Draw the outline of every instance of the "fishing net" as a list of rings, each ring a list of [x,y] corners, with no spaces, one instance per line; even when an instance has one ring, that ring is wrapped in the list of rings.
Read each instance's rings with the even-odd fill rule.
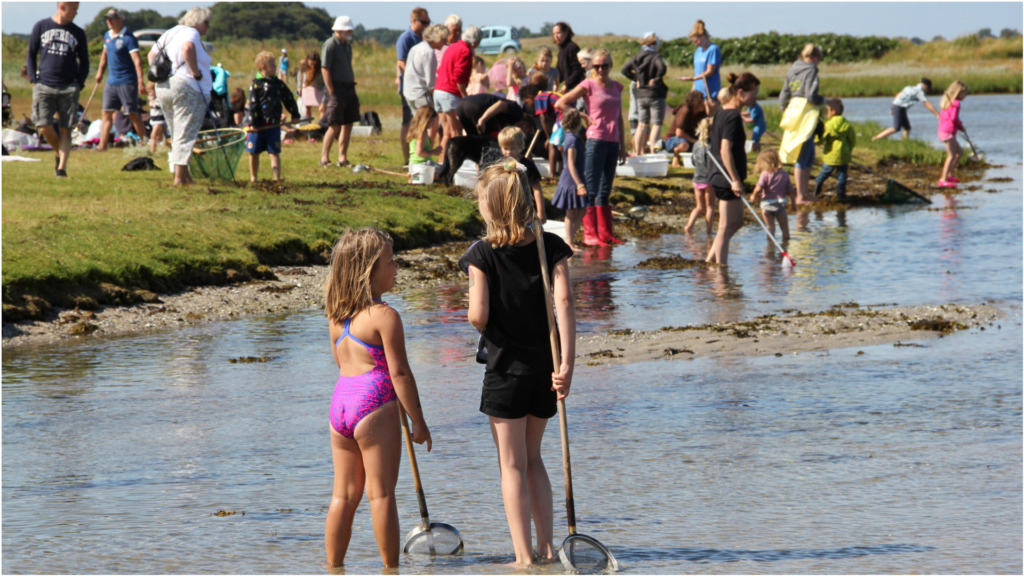
[[[882,201],[896,204],[913,203],[931,204],[929,199],[909,188],[890,178],[887,182],[885,191],[880,198]]]
[[[404,549],[406,553],[420,555],[452,555],[461,552],[463,548],[463,542],[457,529],[447,524],[439,523],[431,523],[431,531],[425,531],[421,525],[413,529],[407,537]]]
[[[566,538],[559,552],[560,559],[565,567],[582,574],[609,572],[618,570],[618,564],[611,552],[596,540],[588,536],[577,534]]]
[[[194,176],[213,179],[232,180],[245,146],[246,134],[244,130],[238,129],[221,129],[200,132],[189,161],[190,172]]]

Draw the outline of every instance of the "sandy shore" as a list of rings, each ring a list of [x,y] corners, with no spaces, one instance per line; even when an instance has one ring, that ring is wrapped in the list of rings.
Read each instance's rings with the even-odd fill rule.
[[[1004,312],[992,304],[954,303],[912,307],[861,306],[847,302],[822,311],[780,313],[731,323],[678,327],[668,326],[641,332],[625,329],[603,334],[581,334],[578,341],[578,363],[589,365],[616,364],[660,359],[689,359],[701,357],[780,355],[892,343],[906,345],[962,330],[982,330],[996,326]],[[236,285],[198,288],[171,295],[161,295],[158,302],[118,307],[102,307],[93,311],[63,310],[52,321],[27,321],[3,324],[3,347],[4,351],[65,342],[144,333],[251,315],[280,313],[321,307],[321,289],[327,270],[324,266],[274,268],[277,279]],[[401,253],[397,290],[461,281],[455,261],[469,243],[458,243]]]

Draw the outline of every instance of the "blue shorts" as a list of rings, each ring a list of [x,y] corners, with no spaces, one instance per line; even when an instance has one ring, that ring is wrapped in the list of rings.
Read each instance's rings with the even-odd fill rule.
[[[447,92],[436,90],[433,93],[435,109],[438,113],[454,112],[462,98],[456,95]]]
[[[280,127],[274,127],[265,129],[261,131],[252,131],[248,133],[245,150],[251,154],[259,154],[263,152],[267,152],[271,154],[280,154],[281,150],[280,143]]]
[[[814,139],[813,135],[802,145],[800,153],[795,165],[796,168],[805,169],[811,169],[815,158],[815,148]]]

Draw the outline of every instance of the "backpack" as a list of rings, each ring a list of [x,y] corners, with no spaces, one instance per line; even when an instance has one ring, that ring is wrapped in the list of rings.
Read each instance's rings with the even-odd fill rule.
[[[132,160],[125,165],[122,169],[122,171],[141,171],[160,170],[160,168],[156,166],[152,158],[148,157],[140,157]]]
[[[158,83],[163,83],[167,81],[174,72],[171,59],[158,40],[153,46],[153,50],[157,51],[152,63],[147,72],[147,77],[151,82]]]
[[[360,126],[372,126],[371,134],[380,134],[382,131],[382,124],[379,115],[374,111],[368,111],[361,114],[360,119]]]

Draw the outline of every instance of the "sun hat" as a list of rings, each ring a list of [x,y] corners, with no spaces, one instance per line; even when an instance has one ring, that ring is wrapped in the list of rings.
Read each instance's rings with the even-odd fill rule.
[[[354,29],[351,18],[347,16],[340,16],[336,18],[336,19],[332,28],[333,31],[349,31]]]
[[[287,49],[283,48],[281,50],[282,53],[287,53]]]

